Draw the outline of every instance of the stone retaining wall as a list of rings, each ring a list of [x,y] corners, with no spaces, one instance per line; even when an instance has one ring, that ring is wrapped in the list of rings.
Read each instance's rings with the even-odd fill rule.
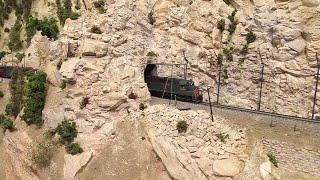
[[[277,159],[279,163],[279,166],[287,166],[298,170],[318,176],[320,176],[320,152],[316,152],[306,148],[297,148],[287,143],[273,140],[269,140],[263,139],[262,141],[264,148],[268,153],[272,153]]]

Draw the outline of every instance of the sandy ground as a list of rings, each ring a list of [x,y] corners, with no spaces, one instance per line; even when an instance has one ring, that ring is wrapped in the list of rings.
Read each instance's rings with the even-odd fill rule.
[[[165,180],[169,178],[163,165],[152,150],[152,148],[146,137],[143,124],[138,120],[127,120],[118,123],[116,137],[113,141],[109,143],[100,151],[98,156],[95,156],[93,160],[89,163],[84,172],[78,174],[77,178],[80,180],[86,180],[90,179],[101,180],[109,179],[116,180]]]

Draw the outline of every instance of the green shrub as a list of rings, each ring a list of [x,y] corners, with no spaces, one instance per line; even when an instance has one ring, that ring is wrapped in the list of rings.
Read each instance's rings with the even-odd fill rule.
[[[235,16],[237,12],[236,8],[232,13],[232,14],[228,16],[228,19],[231,21],[229,22],[234,22],[235,20]]]
[[[182,120],[183,121],[179,121],[176,126],[177,129],[179,133],[182,133],[187,131],[188,125],[186,121]]]
[[[243,54],[247,54],[248,52],[248,44],[245,44],[242,49],[240,53]]]
[[[250,32],[246,35],[246,38],[247,44],[252,43],[256,40],[256,36],[252,31],[248,31]]]
[[[0,60],[5,57],[6,53],[5,51],[0,51]]]
[[[225,30],[225,20],[224,19],[220,19],[217,24],[217,27],[221,32]]]
[[[232,0],[223,0],[227,5],[231,5]]]
[[[59,32],[59,28],[57,24],[57,20],[53,18],[49,18],[45,17],[44,19],[39,21],[39,24],[37,29],[41,30],[41,34],[44,36],[48,36],[46,37],[53,39],[57,39]]]
[[[46,77],[47,77],[46,73],[42,72],[38,72],[36,73],[28,76],[27,78],[28,82],[26,84],[25,94],[26,98],[24,105],[24,112],[22,116],[21,117],[28,125],[33,124],[37,124],[35,125],[40,126],[43,124],[42,115],[42,111],[44,107],[45,103],[46,91]]]
[[[63,62],[62,58],[61,60],[60,58],[59,63],[58,61],[56,68],[57,66],[57,70],[60,70]]]
[[[103,13],[105,13],[105,7],[104,9],[105,4],[105,0],[98,0],[93,2],[94,6],[98,11],[98,12],[102,14]]]
[[[10,118],[5,117],[4,115],[0,114],[0,126],[5,130],[13,131],[15,130],[13,122]]]
[[[231,61],[233,61],[233,57],[232,52],[233,52],[233,48],[232,47],[230,48],[224,48],[223,51],[224,55],[226,59],[226,60]]]
[[[140,103],[139,105],[139,109],[143,111],[146,107],[144,104],[145,103]]]
[[[228,79],[229,77],[227,68],[225,67],[223,70],[223,77],[224,79]]]
[[[46,140],[41,140],[41,141],[35,144],[31,147],[30,146],[28,156],[30,157],[31,165],[32,166],[34,166],[38,168],[43,168],[49,166],[52,158],[54,155],[56,151],[57,147],[56,143],[50,139],[44,139]]]
[[[9,36],[9,41],[8,46],[11,51],[17,51],[21,49],[22,49],[23,45],[23,44],[20,38],[21,28],[22,26],[20,17],[19,19],[18,17],[14,25],[11,29]]]
[[[101,29],[97,26],[92,26],[91,30],[89,31],[92,33],[98,34],[102,34],[102,33]]]
[[[76,10],[80,10],[81,8],[80,0],[77,0],[76,3],[75,8]]]
[[[228,30],[230,35],[234,34],[234,33],[236,29],[237,23],[235,22],[233,22],[229,24],[229,29]]]
[[[18,60],[20,63],[22,60],[25,56],[25,54],[23,53],[17,53],[15,56]]]
[[[83,152],[83,150],[78,143],[74,143],[67,145],[65,148],[67,153],[73,155],[79,154]]]
[[[86,107],[89,102],[89,97],[86,97],[82,98],[82,99],[80,103],[80,109],[82,109]]]
[[[62,90],[66,88],[66,83],[67,82],[63,81],[62,82],[60,85],[60,87]]]
[[[221,64],[223,60],[223,54],[221,53],[220,52],[217,56],[218,65],[219,64]]]
[[[278,162],[276,158],[272,153],[268,153],[267,155],[269,159],[270,162],[276,167],[278,167]]]
[[[60,142],[66,144],[72,143],[71,142],[75,139],[73,138],[77,137],[77,133],[76,124],[74,122],[70,123],[69,121],[65,120],[64,120],[55,128],[55,132],[59,134],[60,136]]]
[[[153,11],[150,11],[148,15],[148,20],[151,25],[155,25],[154,24],[156,21],[156,19],[155,19]]]
[[[220,133],[216,135],[221,142],[225,143],[227,138],[229,138],[229,135],[227,134],[225,135],[221,133]]]
[[[4,97],[4,93],[0,90],[0,98],[3,98]]]
[[[18,67],[16,67],[12,70],[11,75],[11,80],[9,84],[11,97],[10,102],[11,103],[7,104],[5,111],[7,115],[13,116],[15,117],[19,114],[21,109],[23,105],[24,87],[24,83],[25,73],[23,69]]]
[[[78,19],[80,15],[78,13],[74,12],[73,11],[70,15],[70,19],[73,20],[74,20]]]
[[[243,57],[239,59],[239,65],[242,66],[243,65],[246,58]]]

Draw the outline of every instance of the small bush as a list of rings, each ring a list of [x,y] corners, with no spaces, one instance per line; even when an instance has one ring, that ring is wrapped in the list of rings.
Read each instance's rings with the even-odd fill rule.
[[[233,57],[232,52],[233,52],[233,48],[224,48],[223,51],[224,55],[226,58],[226,60],[231,61],[233,61]]]
[[[140,103],[139,105],[139,109],[143,111],[146,107],[143,103]]]
[[[0,51],[0,60],[5,57],[6,53],[5,51]]]
[[[217,56],[218,65],[219,64],[221,64],[223,60],[223,54],[221,53],[220,52]]]
[[[105,4],[105,0],[98,0],[94,2],[93,1],[94,6],[98,11],[98,12],[102,14],[105,13],[105,7],[104,9]]]
[[[17,53],[15,56],[18,60],[20,63],[22,61],[25,56],[25,54],[23,53]]]
[[[231,0],[223,0],[227,5],[231,5]]]
[[[224,68],[223,71],[223,77],[224,79],[228,79],[229,77],[227,68]]]
[[[239,65],[242,66],[243,65],[246,58],[242,57],[244,58],[240,58],[239,61]]]
[[[89,102],[89,97],[86,97],[82,98],[82,99],[80,103],[80,109],[82,109],[86,107]]]
[[[55,128],[55,132],[59,134],[60,136],[60,142],[64,144],[68,144],[72,142],[77,135],[77,132],[76,125],[73,121],[72,123],[68,122],[70,121],[64,120]]]
[[[278,167],[278,162],[276,158],[272,153],[268,153],[267,155],[269,159],[270,162],[276,167]]]
[[[221,32],[225,30],[225,20],[224,19],[220,19],[217,24],[217,27]]]
[[[154,24],[156,21],[156,19],[155,19],[153,11],[151,11],[150,13],[149,11],[148,18],[149,22],[151,25],[155,25]]]
[[[72,20],[77,20],[78,19],[80,15],[77,13],[73,12],[71,13],[69,18]]]
[[[237,12],[236,8],[232,13],[232,14],[228,16],[228,19],[231,21],[229,22],[234,22],[235,20],[235,16]]]
[[[90,31],[92,33],[98,34],[102,34],[102,33],[101,29],[97,26],[93,26]]]
[[[77,0],[76,3],[75,8],[76,10],[80,10],[81,8],[80,0]]]
[[[62,90],[66,88],[66,83],[67,82],[63,81],[62,82],[60,85],[60,87]]]
[[[4,30],[4,32],[9,33],[10,31],[10,29],[6,27]]]
[[[229,24],[229,29],[228,30],[230,35],[234,34],[234,33],[236,29],[237,23],[235,22],[233,22]]]
[[[60,70],[63,62],[60,58],[59,63],[58,61],[56,68],[57,66],[57,70]]]
[[[246,36],[246,40],[248,44],[251,43],[252,43],[256,40],[256,36],[251,30]]]
[[[14,131],[15,128],[14,127],[13,121],[9,118],[5,117],[5,116],[0,114],[0,126],[5,130]]]
[[[4,93],[0,90],[0,98],[3,98],[4,97]]]
[[[179,133],[182,133],[187,131],[188,125],[186,121],[183,120],[178,122],[176,127]]]
[[[247,54],[248,52],[248,44],[245,44],[242,49],[240,53],[243,54]]]
[[[42,141],[35,144],[30,148],[29,157],[30,157],[31,165],[39,168],[43,168],[49,166],[52,158],[56,150],[56,143],[54,142],[50,139],[44,139],[46,140],[42,140]]]
[[[74,143],[67,145],[65,148],[67,153],[73,155],[79,154],[83,152],[83,150],[78,143]]]
[[[227,138],[229,138],[229,135],[227,134],[225,135],[221,133],[220,133],[216,135],[221,142],[225,143]]]

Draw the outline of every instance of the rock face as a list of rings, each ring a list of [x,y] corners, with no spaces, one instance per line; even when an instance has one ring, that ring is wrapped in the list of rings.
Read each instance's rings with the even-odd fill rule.
[[[246,140],[244,130],[240,129],[234,129],[224,124],[224,120],[218,117],[214,117],[213,123],[208,113],[204,111],[180,111],[174,108],[162,105],[158,105],[147,108],[144,113],[148,126],[147,130],[150,141],[155,151],[161,159],[169,173],[175,179],[214,179],[221,176],[230,177],[235,177],[243,170],[245,158],[243,151],[246,146]],[[185,133],[179,133],[176,126],[178,122],[183,120],[187,122],[188,128]]]
[[[71,155],[65,155],[64,175],[64,179],[68,180],[72,180],[76,178],[75,177],[78,171],[79,171],[87,165],[92,158],[93,153],[90,150],[89,152],[85,152],[81,154],[73,156]]]
[[[219,160],[214,161],[212,165],[213,167],[213,173],[218,176],[223,176],[232,177],[238,175],[241,171],[243,167],[243,163],[237,159],[235,158],[231,159],[227,159]]]

